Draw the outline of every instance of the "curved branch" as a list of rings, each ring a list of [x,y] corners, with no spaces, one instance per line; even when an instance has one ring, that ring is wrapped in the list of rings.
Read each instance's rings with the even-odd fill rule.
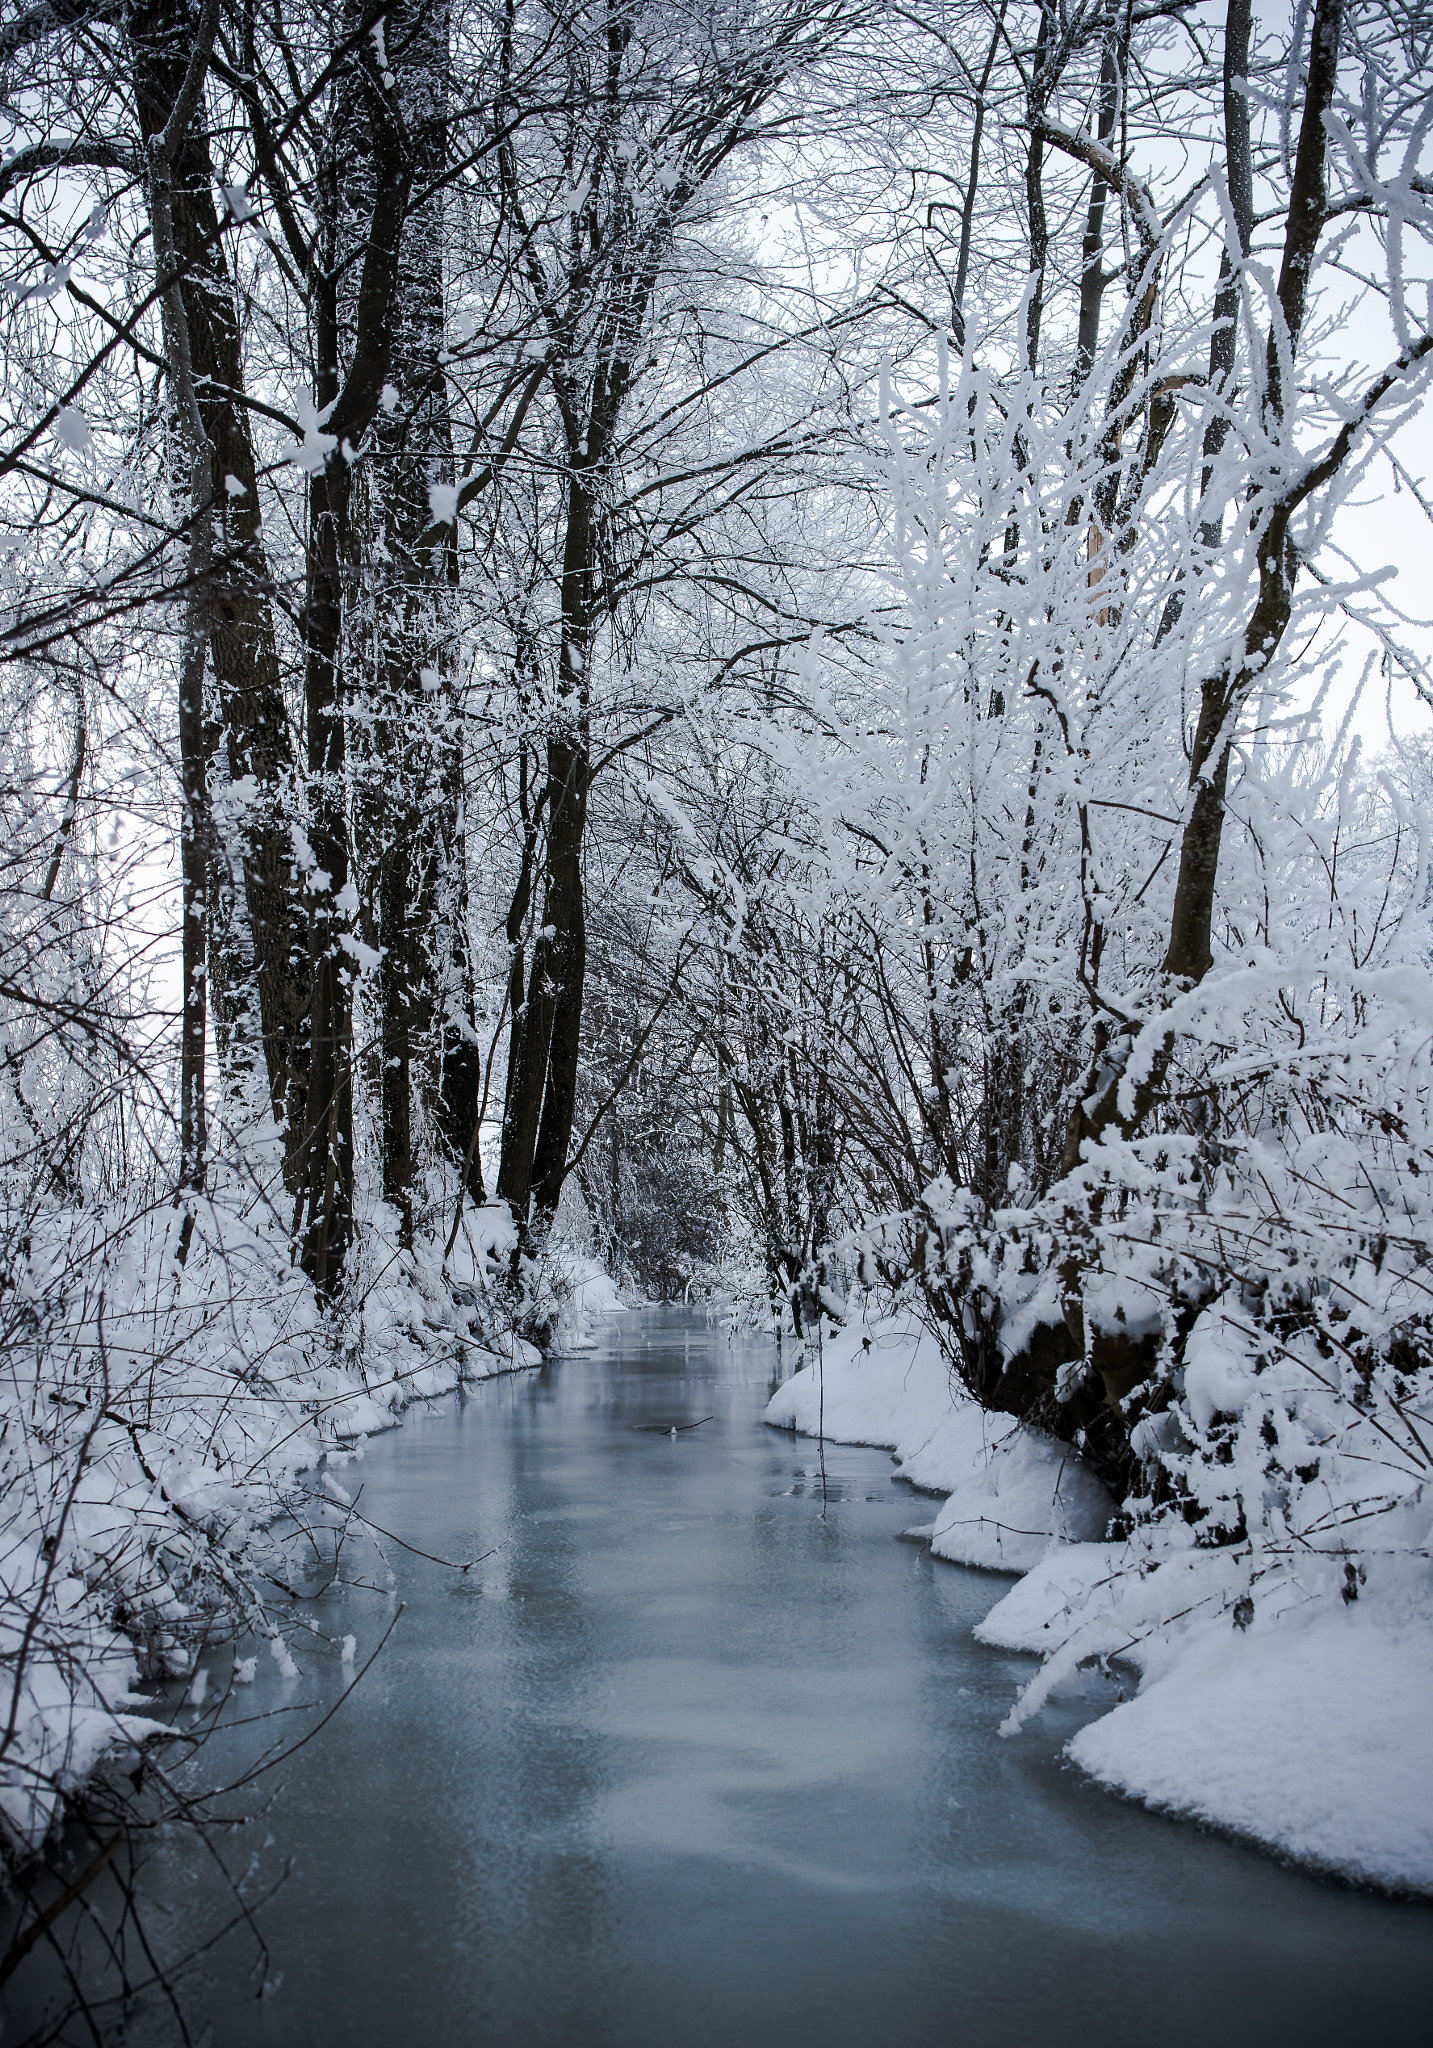
[[[74,139],[31,144],[16,151],[0,165],[0,200],[4,199],[17,180],[51,169],[74,168],[113,170],[134,178],[142,174],[142,163],[119,142],[102,138],[93,140]]]

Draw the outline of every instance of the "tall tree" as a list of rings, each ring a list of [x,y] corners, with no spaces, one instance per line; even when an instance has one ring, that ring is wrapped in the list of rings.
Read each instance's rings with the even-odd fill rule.
[[[182,318],[200,425],[212,453],[214,554],[205,609],[213,667],[221,702],[228,782],[246,795],[237,831],[243,902],[232,902],[225,877],[214,876],[219,943],[213,964],[215,1003],[242,1043],[253,1037],[246,974],[251,971],[257,995],[259,1031],[274,1114],[294,1132],[302,1131],[305,1078],[306,940],[304,913],[293,883],[292,828],[295,766],[282,687],[271,600],[272,575],[264,543],[256,463],[234,282],[223,248],[226,225],[215,206],[216,177],[206,120],[193,118],[174,146],[167,191],[177,281],[163,300],[171,333]],[[202,29],[191,0],[140,0],[126,15],[141,133],[146,151],[164,135]]]
[[[566,16],[557,45],[566,74],[561,114],[528,155],[509,145],[499,155],[503,209],[521,255],[514,267],[545,338],[559,434],[564,497],[557,588],[555,687],[546,735],[541,919],[515,1020],[497,1192],[539,1233],[555,1211],[565,1177],[576,1103],[586,961],[586,888],[583,870],[592,778],[592,676],[603,630],[615,618],[631,581],[622,574],[618,511],[625,422],[640,383],[659,362],[651,347],[657,295],[675,270],[680,233],[702,198],[739,154],[765,132],[772,103],[846,31],[841,8],[797,3],[779,7],[754,35],[746,21],[717,8],[695,53],[675,25],[607,0]]]

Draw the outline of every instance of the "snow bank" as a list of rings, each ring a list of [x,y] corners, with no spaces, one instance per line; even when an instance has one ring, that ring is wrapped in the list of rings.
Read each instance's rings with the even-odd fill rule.
[[[901,1443],[924,1446],[951,1415],[952,1398],[948,1371],[937,1347],[912,1319],[889,1318],[873,1323],[856,1320],[822,1340],[821,1350],[776,1392],[765,1411],[766,1423],[813,1435],[824,1425],[824,1433],[839,1441],[894,1449]],[[931,1479],[931,1487],[942,1490],[940,1478]]]
[[[1394,1889],[1433,1892],[1433,1508],[1420,1489],[1385,1527],[1386,1552],[1352,1562],[1343,1551],[1303,1548],[1294,1562],[1246,1544],[1201,1546],[1179,1517],[1141,1528],[1125,1543],[1102,1541],[1112,1505],[1102,1486],[1059,1443],[982,1411],[951,1384],[937,1345],[911,1317],[870,1318],[841,1330],[772,1398],[765,1415],[770,1424],[893,1449],[907,1479],[947,1497],[930,1531],[934,1554],[953,1562],[1024,1573],[975,1631],[979,1641],[1043,1658],[1000,1730],[1013,1737],[1086,1661],[1116,1659],[1138,1675],[1138,1693],[1075,1735],[1066,1753],[1097,1780],[1154,1807],[1236,1832],[1297,1860]]]
[[[936,1521],[930,1542],[934,1554],[949,1561],[999,1570],[1027,1570],[1046,1554],[1052,1541],[1081,1540],[1104,1534],[1114,1508],[1107,1490],[1069,1448],[1033,1429],[1011,1428],[985,1452],[974,1447],[968,1472],[952,1491]],[[963,1420],[972,1413],[989,1421],[971,1402],[960,1410]],[[974,1437],[972,1423],[966,1419],[966,1437]]]
[[[1050,1555],[999,1603],[975,1632],[995,1647],[1042,1653],[1047,1660],[1001,1729],[1013,1734],[1076,1667],[1087,1658],[1117,1656],[1141,1673],[1139,1693],[1081,1731],[1068,1746],[1071,1759],[1100,1781],[1155,1807],[1230,1829],[1302,1861],[1396,1889],[1433,1891],[1433,1584],[1426,1560],[1393,1556],[1367,1564],[1364,1582],[1350,1582],[1336,1560],[1310,1556],[1298,1571],[1248,1591],[1248,1562],[1238,1551],[1197,1549],[1192,1543],[1181,1553],[1155,1558],[1144,1544],[1071,1546]]]
[[[83,1781],[104,1753],[128,1741],[136,1744],[161,1731],[157,1724],[122,1709],[150,1703],[130,1693],[138,1674],[133,1645],[93,1612],[84,1581],[67,1571],[57,1577],[33,1542],[11,1539],[0,1549],[0,1660],[13,1677],[4,1705],[8,1730],[0,1779],[0,1828],[9,1839],[32,1843],[42,1840],[56,1816],[65,1791]],[[48,1626],[38,1652],[25,1626],[31,1613],[48,1609]]]
[[[541,1352],[514,1332],[509,1284],[515,1233],[505,1204],[469,1208],[445,1256],[446,1221],[402,1248],[395,1215],[378,1201],[363,1210],[343,1298],[326,1315],[291,1257],[287,1232],[258,1171],[240,1173],[217,1157],[181,1258],[181,1215],[167,1199],[48,1211],[3,1275],[12,1315],[0,1404],[0,1853],[38,1848],[69,1792],[106,1753],[165,1732],[129,1709],[149,1703],[131,1692],[140,1677],[187,1675],[203,1645],[241,1630],[277,1639],[263,1607],[265,1586],[285,1576],[279,1521],[294,1504],[300,1476],[397,1421],[411,1401],[439,1396],[467,1381],[540,1364]],[[533,1269],[518,1312],[556,1317],[559,1297],[547,1272]],[[582,1311],[604,1300],[597,1269],[582,1275]]]
[[[1112,1511],[1109,1495],[1068,1449],[1040,1432],[1019,1428],[1010,1418],[984,1412],[954,1384],[936,1342],[911,1316],[854,1320],[821,1344],[820,1353],[779,1389],[766,1410],[766,1422],[812,1436],[821,1430],[834,1440],[892,1448],[905,1478],[923,1490],[948,1495],[931,1531],[932,1550],[944,1559],[988,1569],[1023,1571],[1043,1558],[1053,1538],[1079,1540],[1103,1536]]]
[[[556,1281],[563,1303],[556,1336],[556,1348],[563,1354],[594,1348],[600,1336],[603,1319],[622,1312],[626,1307],[613,1280],[599,1261],[589,1255],[564,1250],[558,1254]]]

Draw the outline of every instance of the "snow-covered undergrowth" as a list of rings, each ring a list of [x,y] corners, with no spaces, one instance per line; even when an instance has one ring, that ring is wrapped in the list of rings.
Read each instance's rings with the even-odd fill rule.
[[[1321,1351],[1317,1328],[1284,1332],[1290,1355],[1278,1361],[1251,1341],[1248,1312],[1224,1290],[1195,1320],[1184,1347],[1183,1388],[1144,1443],[1149,1477],[1167,1476],[1107,1534],[1114,1502],[1065,1445],[981,1408],[952,1380],[936,1343],[913,1317],[856,1316],[772,1398],[767,1421],[840,1440],[888,1445],[913,1483],[949,1494],[929,1534],[939,1557],[1025,1574],[980,1624],[979,1639],[1044,1659],[1001,1727],[1010,1737],[1088,1661],[1117,1659],[1140,1674],[1137,1693],[1075,1736],[1068,1754],[1101,1782],[1157,1807],[1236,1831],[1297,1859],[1395,1889],[1433,1890],[1433,1581],[1429,1560],[1433,1499],[1415,1449],[1428,1439],[1426,1389],[1380,1378]],[[1369,1268],[1348,1274],[1368,1302],[1380,1298],[1380,1275]]]
[[[285,1578],[278,1522],[295,1498],[299,1474],[398,1419],[405,1406],[473,1380],[539,1363],[541,1353],[514,1332],[515,1305],[505,1285],[514,1232],[505,1206],[468,1210],[446,1259],[442,1240],[419,1234],[412,1252],[399,1250],[394,1219],[378,1204],[363,1219],[342,1302],[326,1317],[290,1255],[287,1234],[251,1165],[246,1176],[215,1163],[181,1263],[182,1214],[166,1201],[38,1207],[8,1264],[0,1306],[0,1843],[8,1854],[36,1848],[102,1753],[156,1734],[139,1681],[188,1672],[202,1643],[255,1631],[285,1656],[280,1624],[265,1608],[266,1573]],[[565,1275],[559,1253],[547,1271],[530,1273],[521,1313],[550,1329],[558,1346],[579,1347],[593,1318],[616,1303],[609,1283],[594,1269]]]

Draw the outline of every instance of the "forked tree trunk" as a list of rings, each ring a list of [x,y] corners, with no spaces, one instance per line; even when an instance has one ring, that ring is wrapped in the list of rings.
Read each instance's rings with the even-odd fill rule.
[[[1193,799],[1184,830],[1164,974],[1179,980],[1200,981],[1212,963],[1212,926],[1229,765],[1235,728],[1249,694],[1280,646],[1290,621],[1297,564],[1288,533],[1293,507],[1284,508],[1275,489],[1269,516],[1258,539],[1259,595],[1245,635],[1242,656],[1205,681],[1191,755],[1189,785]],[[1297,363],[1312,265],[1327,216],[1326,127],[1337,71],[1344,0],[1317,0],[1311,34],[1308,74],[1278,289],[1278,305],[1266,348],[1266,423],[1276,438],[1284,429],[1284,363]]]

